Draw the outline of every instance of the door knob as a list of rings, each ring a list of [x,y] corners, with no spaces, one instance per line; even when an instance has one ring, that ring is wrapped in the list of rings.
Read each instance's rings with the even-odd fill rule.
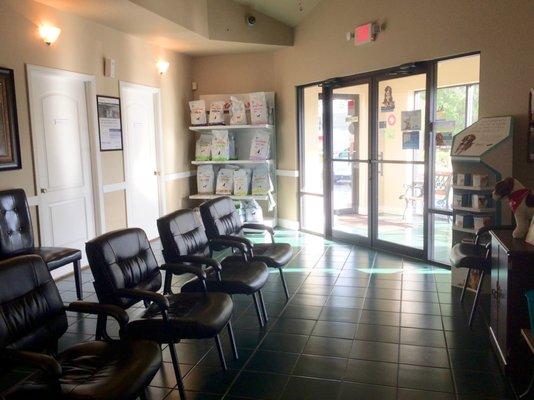
[[[40,192],[43,194],[47,193],[47,189],[45,188],[40,188]]]

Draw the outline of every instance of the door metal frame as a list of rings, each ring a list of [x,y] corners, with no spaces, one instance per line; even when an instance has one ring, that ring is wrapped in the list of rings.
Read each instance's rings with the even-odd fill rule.
[[[297,91],[297,131],[298,159],[300,170],[300,177],[298,197],[299,215],[302,222],[302,194],[311,194],[302,191],[302,186],[304,171],[302,163],[304,155],[301,146],[303,138],[303,92],[305,88],[312,86],[323,86],[323,99],[336,88],[369,83],[369,127],[368,133],[370,134],[368,159],[369,171],[368,199],[369,209],[369,235],[367,239],[357,235],[337,234],[335,238],[347,242],[371,247],[424,260],[445,267],[449,266],[429,259],[431,246],[433,240],[430,222],[433,214],[450,214],[446,211],[434,208],[432,203],[433,187],[433,155],[431,151],[434,138],[433,132],[434,106],[436,100],[437,80],[437,65],[441,61],[480,54],[479,50],[425,61],[416,62],[385,69],[310,83],[296,87]],[[378,186],[370,181],[376,181],[378,170],[378,162],[374,163],[370,159],[378,152],[378,137],[373,131],[378,125],[378,110],[376,106],[379,100],[378,87],[378,81],[398,77],[414,75],[419,73],[426,73],[426,90],[424,136],[425,140],[425,156],[423,164],[425,168],[424,175],[424,228],[423,232],[424,238],[423,249],[417,249],[404,246],[377,239],[377,216],[378,206],[374,199],[376,199]],[[323,146],[324,180],[323,195],[325,206],[325,219],[324,236],[329,239],[333,239],[332,230],[332,159],[331,155],[332,143],[332,134],[330,130],[332,126],[332,111],[323,105],[323,129],[324,141]],[[412,164],[413,162],[384,160],[380,163]],[[366,160],[348,160],[352,162],[361,162]]]

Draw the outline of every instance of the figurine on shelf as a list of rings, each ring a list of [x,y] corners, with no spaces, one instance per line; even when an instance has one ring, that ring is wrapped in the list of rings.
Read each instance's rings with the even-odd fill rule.
[[[534,216],[534,193],[529,189],[524,187],[519,181],[512,177],[509,177],[496,183],[493,193],[493,200],[506,199],[515,217],[516,227],[512,234],[514,238],[524,239],[526,237],[531,221]]]

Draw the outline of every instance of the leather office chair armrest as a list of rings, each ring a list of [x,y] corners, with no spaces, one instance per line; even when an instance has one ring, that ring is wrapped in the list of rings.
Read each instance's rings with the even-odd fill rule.
[[[247,243],[241,240],[235,240],[238,239],[244,239],[237,237],[231,236],[225,235],[227,236],[219,236],[209,240],[210,248],[214,245],[220,245],[234,249],[239,250],[245,258],[245,261],[249,255],[251,255],[252,249],[248,247]]]
[[[195,275],[200,279],[204,281],[207,279],[207,274],[202,266],[193,265],[189,265],[174,263],[166,263],[162,265],[161,264],[160,269],[176,274],[191,273]]]
[[[216,260],[212,258],[208,257],[193,255],[183,255],[178,257],[177,256],[177,261],[181,263],[181,262],[194,263],[192,264],[205,265],[214,268],[217,272],[222,270],[220,263]]]
[[[515,225],[502,225],[500,226],[486,226],[481,228],[476,232],[475,237],[474,244],[478,245],[479,243],[480,238],[483,234],[487,233],[492,230],[511,230],[515,229]]]
[[[66,308],[67,311],[71,311],[84,313],[105,316],[109,316],[113,318],[118,322],[121,329],[123,329],[129,321],[128,314],[121,308],[117,306],[108,304],[103,304],[91,302],[77,301],[69,304]]]
[[[271,227],[267,226],[263,224],[253,223],[243,223],[243,228],[251,229],[254,230],[258,230],[267,231],[271,237],[271,241],[274,245],[275,242],[274,237],[274,229]]]
[[[39,353],[4,348],[0,350],[0,359],[4,365],[8,363],[13,363],[36,367],[40,369],[52,377],[59,378],[62,374],[62,369],[60,364],[52,357],[48,355]]]
[[[168,299],[163,295],[159,293],[144,290],[136,289],[118,289],[116,293],[118,296],[128,298],[134,299],[156,303],[162,312],[162,313],[166,314],[166,312],[170,307]]]

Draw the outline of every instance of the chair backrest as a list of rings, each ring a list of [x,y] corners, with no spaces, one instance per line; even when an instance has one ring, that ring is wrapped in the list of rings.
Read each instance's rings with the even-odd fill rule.
[[[157,225],[160,237],[163,247],[163,255],[166,262],[170,263],[177,262],[177,257],[183,255],[191,255],[210,256],[209,243],[202,222],[193,210],[188,209],[184,209],[173,212],[162,217],[157,220]]]
[[[11,189],[9,190],[0,191],[0,259],[6,259],[22,253],[33,248],[34,244],[33,231],[30,213],[25,193],[23,189]]]
[[[231,198],[229,197],[219,197],[205,202],[200,205],[200,210],[202,218],[208,238],[211,238],[222,235],[242,235],[243,231],[242,222],[240,217]]]
[[[61,297],[46,265],[40,257],[35,255],[17,256],[0,263],[0,347],[4,347],[25,350],[40,351],[56,347],[59,338],[64,334],[67,329],[68,324]]]
[[[90,267],[95,280],[94,285],[100,302],[116,305],[126,309],[138,301],[124,298],[117,295],[117,289],[140,289],[155,292],[161,288],[161,273],[147,237],[144,231],[138,228],[129,228],[106,233],[86,243],[86,251]]]

